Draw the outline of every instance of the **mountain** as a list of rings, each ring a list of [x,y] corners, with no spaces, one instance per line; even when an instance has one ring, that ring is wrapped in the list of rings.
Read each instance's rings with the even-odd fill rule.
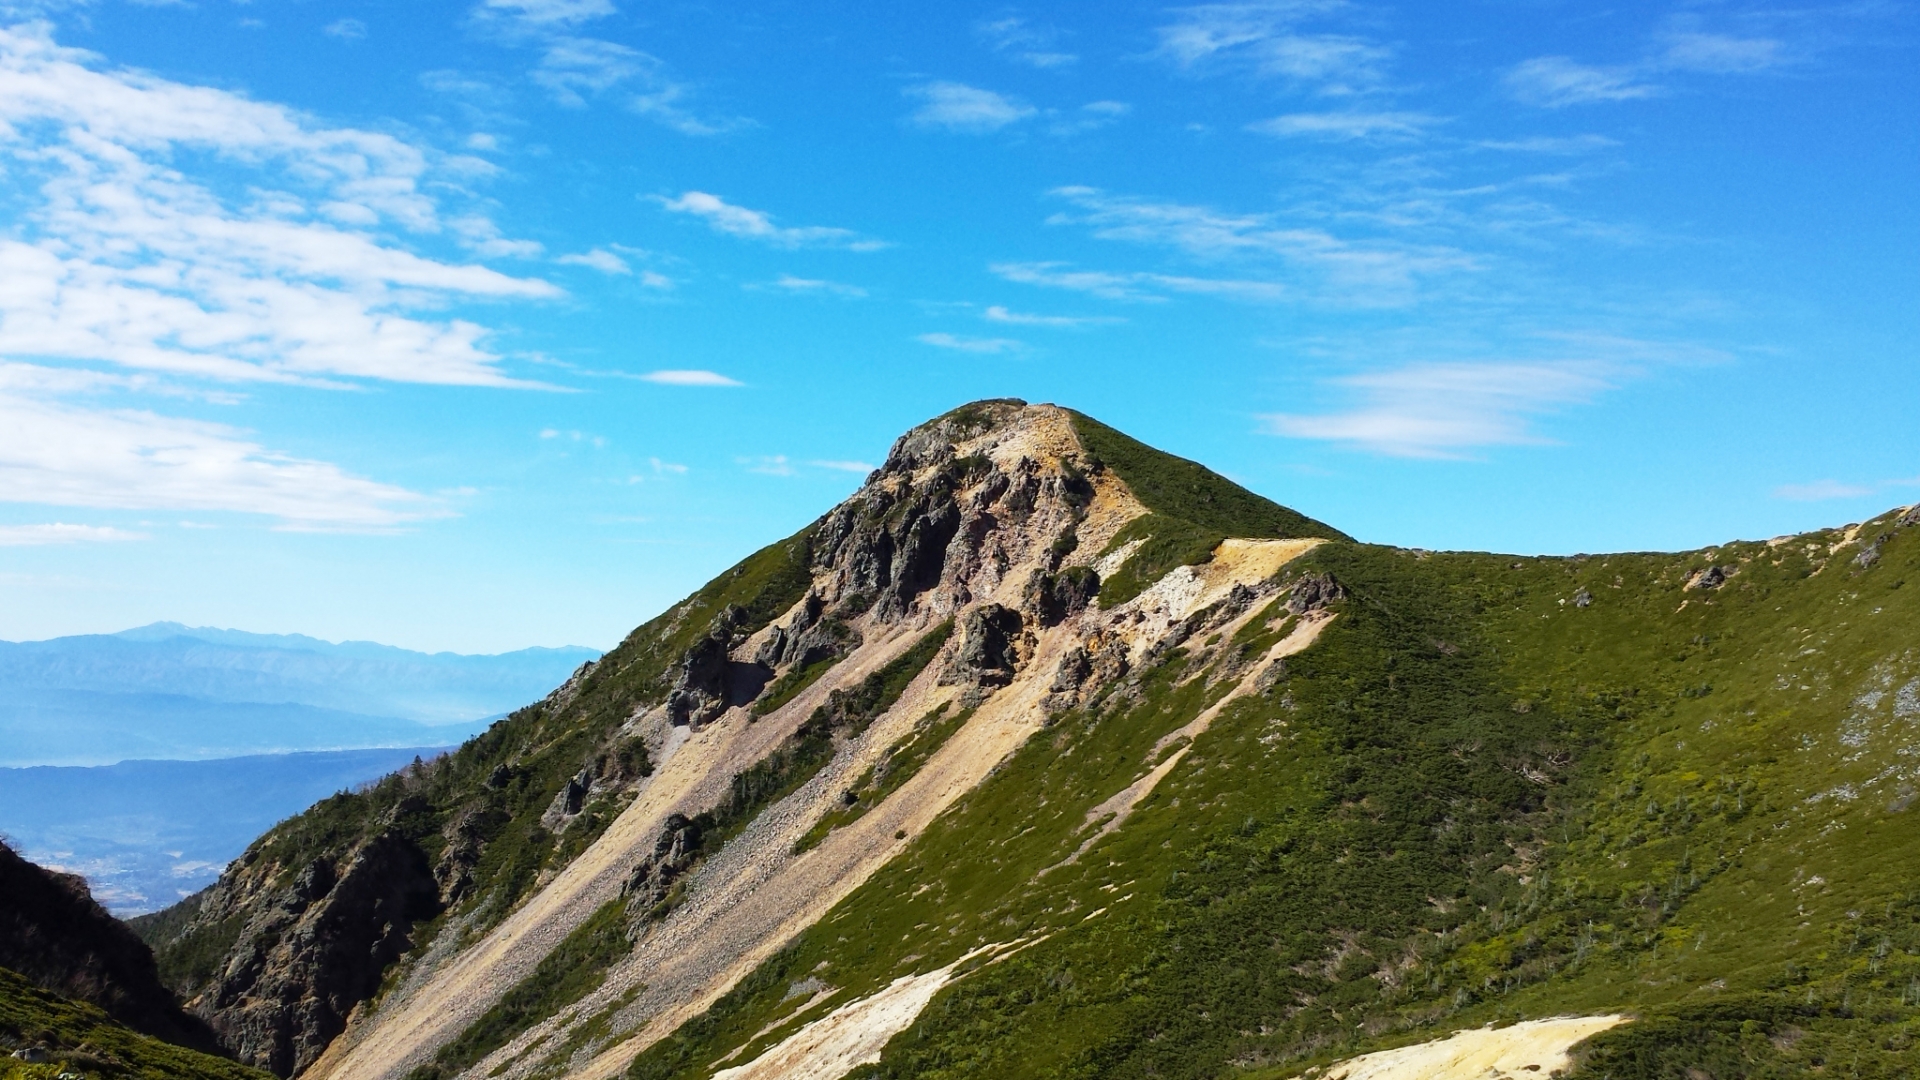
[[[88,635],[0,645],[0,766],[109,764],[135,758],[214,758],[271,752],[441,744],[474,734],[489,720],[540,696],[598,653],[581,647],[527,649],[493,656],[419,653],[367,642],[330,643],[299,635],[264,635],[159,623],[113,635]]]
[[[279,754],[203,761],[127,761],[108,766],[0,769],[0,830],[22,854],[38,863],[85,875],[94,898],[121,917],[156,911],[206,886],[261,833],[326,796],[361,786],[410,763],[416,756],[434,757],[450,747]]]
[[[209,889],[137,924],[169,981],[240,1059],[285,1075],[355,1079],[999,1077],[1658,1077],[1913,1076],[1920,1059],[1920,591],[1920,511],[1893,512],[1846,528],[1687,552],[1542,557],[1432,552],[1366,544],[1068,410],[988,400],[908,431],[861,490],[803,530],[754,554],[456,752],[323,802],[267,832]]]
[[[46,1076],[136,1075],[161,1080],[251,1080],[263,1074],[211,1055],[219,1049],[207,1025],[186,1014],[159,980],[152,952],[132,932],[93,901],[82,878],[48,871],[19,857],[11,848],[0,842],[0,1006],[0,1045],[12,1053],[0,1073],[14,1078],[22,1064],[47,1063]]]

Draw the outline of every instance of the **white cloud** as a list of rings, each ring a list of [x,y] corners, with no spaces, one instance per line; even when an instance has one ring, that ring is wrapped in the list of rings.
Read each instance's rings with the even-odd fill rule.
[[[1821,501],[1862,497],[1874,494],[1877,489],[1872,486],[1853,484],[1827,479],[1804,484],[1780,485],[1772,493],[1775,498],[1793,501]]]
[[[648,460],[655,475],[685,475],[688,471],[688,465],[668,462],[656,457],[652,457]]]
[[[715,231],[783,248],[826,247],[865,252],[879,250],[888,246],[885,242],[867,238],[847,229],[821,226],[779,227],[768,213],[728,203],[722,197],[699,191],[689,191],[675,199],[657,198],[660,205],[668,211],[692,215],[706,221]]]
[[[1526,60],[1505,75],[1505,84],[1512,95],[1524,103],[1553,108],[1576,104],[1632,100],[1656,96],[1660,88],[1643,81],[1632,68],[1607,68],[1584,65],[1563,56],[1547,56]]]
[[[609,275],[631,275],[632,269],[628,263],[618,255],[604,249],[597,248],[587,252],[564,255],[555,260],[560,264],[581,266],[593,269]]]
[[[958,336],[943,332],[921,334],[916,339],[923,343],[944,349],[983,354],[997,354],[1021,351],[1027,348],[1025,344],[1017,340],[1005,338],[985,338]]]
[[[59,545],[82,543],[134,541],[148,539],[148,534],[111,527],[56,523],[19,525],[0,525],[0,547]]]
[[[1342,112],[1287,114],[1249,125],[1248,130],[1281,137],[1302,136],[1338,140],[1372,140],[1376,141],[1416,139],[1424,135],[1427,128],[1439,122],[1437,118],[1420,113],[1404,112]]]
[[[615,14],[616,9],[610,0],[483,0],[476,10],[476,15],[509,18],[538,27],[569,26]]]
[[[1608,387],[1602,366],[1577,362],[1484,362],[1423,364],[1336,380],[1361,395],[1362,405],[1354,410],[1318,415],[1277,414],[1263,417],[1271,432],[1295,438],[1328,441],[1392,456],[1440,458],[1461,456],[1465,451],[1486,446],[1543,443],[1530,427],[1532,417],[1587,400]]]
[[[1073,328],[1085,326],[1119,323],[1127,320],[1118,317],[1068,316],[1055,316],[1014,312],[1003,306],[993,305],[986,308],[982,317],[986,320],[1005,324],[1061,328]]]
[[[449,221],[429,189],[443,158],[383,133],[324,127],[290,109],[126,70],[101,70],[91,55],[56,45],[43,25],[0,29],[0,159],[40,185],[0,246],[0,354],[98,361],[227,379],[307,380],[331,375],[413,382],[515,385],[481,345],[486,329],[466,320],[416,316],[465,298],[531,299],[561,295],[549,282],[419,256],[397,245],[384,231],[470,233],[484,218],[470,214]],[[187,175],[176,161],[205,154],[208,179]],[[216,195],[216,185],[247,192],[237,200]]]
[[[1475,144],[1482,148],[1491,150],[1552,155],[1578,155],[1598,152],[1619,145],[1616,140],[1595,134],[1584,134],[1579,136],[1561,137],[1536,136],[1504,141],[1485,141]]]
[[[323,28],[323,33],[348,41],[363,39],[367,34],[368,29],[365,23],[358,19],[344,18],[332,23]]]
[[[784,455],[737,457],[735,462],[746,467],[747,471],[764,475],[783,476],[791,476],[796,473],[789,459]]]
[[[741,382],[712,371],[702,370],[669,369],[655,371],[638,377],[644,381],[665,385],[688,387],[735,387],[743,385]]]
[[[856,460],[813,460],[806,463],[812,466],[825,469],[854,473],[863,475],[871,472],[876,468],[873,464]]]
[[[533,81],[546,89],[557,103],[574,108],[585,107],[587,95],[601,93],[633,78],[655,73],[659,63],[648,55],[621,44],[597,39],[561,35],[547,42],[539,62],[530,75]]]
[[[1476,264],[1466,253],[1443,247],[1414,245],[1385,240],[1349,241],[1317,228],[1284,227],[1268,214],[1226,214],[1207,207],[1115,196],[1091,187],[1066,187],[1051,193],[1074,204],[1081,213],[1055,215],[1049,223],[1090,225],[1096,237],[1149,245],[1168,246],[1200,259],[1215,260],[1231,258],[1277,259],[1295,269],[1311,273],[1344,291],[1349,299],[1373,302],[1391,302],[1401,298],[1423,278],[1470,269]]]
[[[910,115],[909,120],[920,126],[973,134],[989,133],[1035,115],[1038,110],[1024,102],[988,90],[950,81],[938,81],[906,89],[905,93],[922,101],[922,106]]]
[[[775,281],[764,287],[801,295],[831,295],[849,298],[862,298],[868,295],[867,290],[858,286],[822,279],[802,278],[782,273]]]
[[[230,426],[160,415],[146,410],[84,408],[48,395],[47,391],[76,388],[72,379],[35,373],[30,365],[9,365],[0,375],[0,501],[114,509],[218,510],[278,517],[286,528],[381,530],[445,513],[422,495],[395,486],[353,476],[334,465],[273,452]]]
[[[1747,38],[1696,31],[1677,31],[1664,36],[1663,47],[1654,63],[1667,69],[1712,74],[1744,74],[1767,70],[1785,62],[1787,54],[1783,41],[1767,38]]]
[[[1323,93],[1349,93],[1378,83],[1392,50],[1351,35],[1306,32],[1301,25],[1313,17],[1338,11],[1346,5],[1332,2],[1296,2],[1292,3],[1235,3],[1202,5],[1178,11],[1175,21],[1158,29],[1158,54],[1182,70],[1198,74],[1216,70],[1243,70],[1314,86]]]
[[[995,51],[1008,58],[1035,68],[1048,69],[1064,67],[1076,63],[1079,58],[1074,54],[1059,50],[1056,46],[1061,34],[1053,29],[1036,27],[1016,15],[977,24],[976,29]]]
[[[1047,129],[1048,133],[1057,136],[1075,135],[1112,126],[1132,112],[1132,105],[1123,102],[1107,100],[1088,102],[1073,112],[1061,114],[1049,109]]]
[[[1003,279],[1017,283],[1075,291],[1108,299],[1151,302],[1165,301],[1167,292],[1210,296],[1247,302],[1264,303],[1278,302],[1290,295],[1284,286],[1268,281],[1204,278],[1143,272],[1119,273],[1070,269],[1058,262],[992,264],[989,269]]]

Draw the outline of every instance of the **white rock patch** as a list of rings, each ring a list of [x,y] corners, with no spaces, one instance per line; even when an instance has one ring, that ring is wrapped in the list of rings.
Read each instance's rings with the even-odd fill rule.
[[[1449,1038],[1361,1056],[1329,1067],[1319,1080],[1521,1080],[1532,1076],[1544,1079],[1570,1067],[1569,1051],[1574,1045],[1595,1034],[1628,1021],[1621,1014],[1589,1017],[1562,1017],[1520,1022],[1504,1028],[1485,1028],[1458,1032]]]

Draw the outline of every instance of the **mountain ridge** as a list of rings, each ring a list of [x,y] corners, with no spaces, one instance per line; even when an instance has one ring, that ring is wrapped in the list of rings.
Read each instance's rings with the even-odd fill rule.
[[[242,1058],[311,1077],[691,1077],[797,1061],[825,1076],[1282,1076],[1460,1024],[1625,1009],[1638,1019],[1590,1038],[1573,1058],[1576,1075],[1788,1073],[1840,1053],[1887,1077],[1912,1055],[1920,968],[1920,903],[1895,885],[1920,862],[1906,819],[1917,658],[1883,642],[1912,640],[1916,514],[1893,511],[1850,529],[1680,553],[1528,558],[1369,546],[1062,409],[1001,400],[964,406],[905,433],[861,491],[795,536],[760,551],[450,757],[320,805],[262,838],[217,886],[171,913],[155,939],[163,967]],[[1839,953],[1780,921],[1783,889],[1822,918],[1821,943],[1859,924]],[[1756,930],[1739,941],[1693,922],[1731,904]],[[325,983],[329,1006],[286,1037],[287,1008]],[[392,958],[341,983],[327,950]],[[1752,674],[1794,656],[1807,690]],[[1292,536],[1235,538],[1250,513]],[[334,880],[408,884],[370,900]]]

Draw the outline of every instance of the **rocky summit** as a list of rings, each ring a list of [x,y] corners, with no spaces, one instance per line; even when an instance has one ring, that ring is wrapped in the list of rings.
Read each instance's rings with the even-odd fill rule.
[[[207,891],[136,923],[171,987],[238,1061],[283,1075],[347,1080],[985,1077],[1246,1078],[1912,1076],[1920,1049],[1920,591],[1920,515],[1898,511],[1843,529],[1684,553],[1520,557],[1371,546],[1067,409],[1000,399],[967,405],[907,432],[857,493],[803,530],[754,554],[459,750],[322,802],[264,835]]]

